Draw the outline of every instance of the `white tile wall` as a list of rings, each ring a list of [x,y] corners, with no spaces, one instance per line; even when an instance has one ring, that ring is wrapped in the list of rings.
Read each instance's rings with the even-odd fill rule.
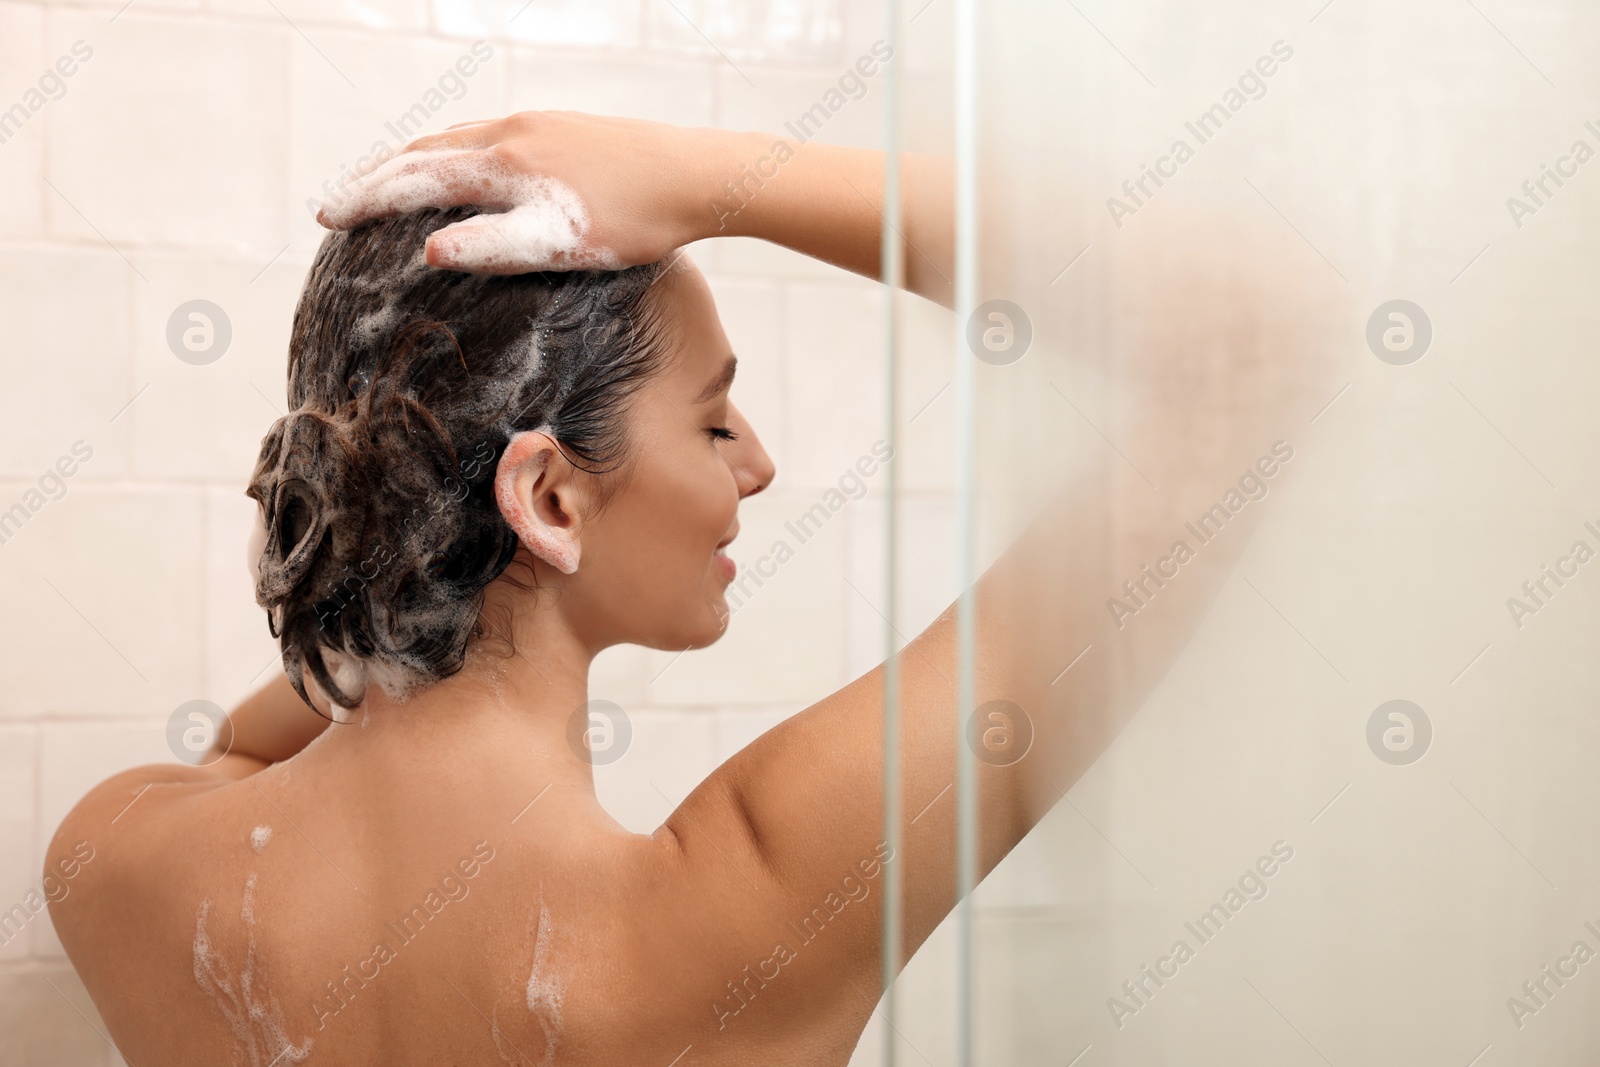
[[[651,833],[715,766],[713,759],[713,721],[705,711],[661,711],[646,709],[628,712],[632,735],[628,748],[616,761],[595,767],[596,791],[604,805],[625,828],[637,833]]]
[[[766,731],[801,708],[797,707],[779,707],[752,711],[738,710],[724,710],[717,713],[714,722],[714,764],[719,765]]]
[[[101,13],[51,12],[47,54],[60,55],[80,38],[95,51],[73,80],[72,89],[49,113],[51,140],[45,178],[56,187],[47,201],[51,234],[84,243],[137,243],[275,254],[286,241],[284,154],[288,129],[288,55],[297,34],[283,23],[239,24],[207,18],[150,16],[133,7],[112,23]]]
[[[365,168],[364,160],[397,153],[410,139],[442,131],[456,123],[505,114],[511,109],[512,48],[503,41],[484,40],[478,52],[471,51],[479,38],[456,40],[421,40],[408,36],[323,30],[305,38],[295,37],[289,54],[288,97],[290,108],[288,214],[294,249],[309,258],[327,232],[315,221],[315,206]]]
[[[262,0],[206,0],[205,6],[210,11],[233,16],[250,17],[270,21],[287,21],[298,27],[316,28],[320,24],[345,24],[378,31],[427,29],[428,14],[426,0],[274,0],[270,6]]]
[[[553,48],[516,48],[511,59],[513,110],[572,110],[687,125],[710,125],[713,121],[715,78],[704,62],[651,57],[646,60],[616,58],[605,53],[570,54]]]
[[[289,317],[322,233],[306,207],[382,145],[393,151],[414,132],[389,127],[420,102],[423,131],[523,108],[570,109],[695,125],[772,128],[813,104],[880,32],[841,0],[770,4],[645,0],[167,0],[0,3],[0,109],[17,100],[78,39],[94,53],[0,151],[0,320],[7,322],[6,388],[0,391],[0,511],[19,501],[42,502],[0,552],[0,908],[19,900],[37,883],[44,848],[63,815],[92,786],[126,767],[169,759],[162,730],[172,707],[198,697],[231,704],[279,669],[243,558],[255,507],[242,493],[262,435],[282,410]],[[627,646],[606,651],[594,665],[592,691],[629,709],[635,734],[627,757],[596,772],[602,801],[630,828],[648,832],[715,767],[759,734],[869,668],[876,632],[846,578],[875,595],[876,501],[852,501],[751,597],[723,642],[680,657]],[[778,464],[774,486],[745,505],[734,557],[749,569],[805,510],[881,435],[881,296],[872,284],[763,242],[716,239],[690,249],[708,278],[742,368],[733,395]],[[43,914],[0,950],[0,1063],[78,1067],[122,1062],[87,1020],[99,1022]],[[934,526],[948,488],[947,314],[906,300],[908,348],[934,355],[907,361],[904,418],[921,411],[900,462],[922,527]],[[217,303],[233,329],[229,351],[205,367],[178,361],[165,338],[174,309],[192,298]],[[882,122],[877,85],[827,123],[823,140],[871,145]],[[80,438],[95,450],[57,498],[38,491],[40,476]],[[494,50],[460,85],[440,80],[479,38]],[[927,613],[942,584],[907,589],[909,611]],[[876,1063],[876,1024],[857,1062]]]
[[[52,96],[72,92],[72,79],[61,79],[61,90],[50,80],[40,95],[24,104],[24,112],[11,114],[10,108],[23,101],[29,90],[39,90],[39,81],[53,66],[56,56],[45,57],[44,44],[45,13],[40,6],[0,2],[0,108],[7,109],[8,119],[0,129],[0,184],[9,194],[0,202],[0,236],[34,236],[42,231],[42,201],[46,190],[42,180],[45,124],[42,115],[53,105]]]
[[[73,485],[113,478],[125,472],[127,416],[119,413],[135,392],[129,349],[130,286],[143,284],[124,260],[105,248],[8,245],[0,248],[0,315],[10,324],[8,369],[9,387],[0,393],[0,425],[4,425],[5,447],[0,453],[0,478],[35,480],[82,439],[94,455],[72,478]],[[8,508],[16,497],[9,494],[0,497]]]
[[[65,498],[47,505],[0,553],[9,610],[0,614],[0,642],[12,657],[11,680],[0,697],[0,716],[25,719],[43,715],[114,720],[161,715],[194,696],[201,682],[202,509],[200,493],[172,489],[120,490],[86,485],[70,488]]]
[[[848,94],[841,91],[839,81],[859,56],[853,55],[825,68],[780,69],[744,72],[726,65],[717,71],[722,104],[720,123],[732,129],[768,131],[796,139],[819,138],[823,143],[870,145],[883,143],[883,72],[859,81],[859,88],[849,88]],[[819,110],[806,125],[799,120],[819,104],[828,112],[826,119]]]
[[[0,971],[0,1051],[7,1063],[26,1064],[30,1067],[111,1067],[123,1062],[102,1035],[103,1024],[84,987],[68,964],[62,963],[50,966]]]
[[[642,38],[642,5],[639,0],[434,0],[434,23],[440,32],[451,36],[508,38],[513,41],[532,44],[623,48],[640,46]]]
[[[843,32],[843,21],[840,0],[789,0],[785,2],[752,4],[734,0],[676,0],[648,3],[650,40],[653,46],[714,58],[722,57],[723,61],[830,64],[839,58]]]
[[[136,390],[144,390],[122,419],[131,434],[132,472],[142,480],[202,481],[243,486],[254,467],[262,437],[285,410],[287,355],[290,322],[283,309],[292,306],[310,264],[290,253],[269,261],[270,253],[248,259],[154,253],[133,258],[149,281],[133,283],[133,341]],[[176,358],[168,337],[169,323],[182,305],[201,298],[221,307],[233,334],[227,350],[213,362],[197,366]],[[179,322],[193,322],[181,314]]]
[[[883,295],[877,286],[865,279],[834,284],[793,284],[788,288],[784,319],[786,344],[796,364],[803,361],[807,373],[792,376],[786,393],[791,485],[819,492],[833,485],[887,432],[884,407],[885,386],[881,355],[873,351],[869,340],[883,335]]]
[[[0,726],[0,848],[8,861],[0,870],[0,912],[10,912],[14,905],[24,902],[29,892],[40,890],[40,872],[30,863],[10,861],[35,855],[35,812],[37,796],[36,778],[38,731],[35,726]],[[31,922],[21,928],[7,927],[0,935],[7,940],[0,947],[0,962],[21,959],[27,955],[32,939]]]

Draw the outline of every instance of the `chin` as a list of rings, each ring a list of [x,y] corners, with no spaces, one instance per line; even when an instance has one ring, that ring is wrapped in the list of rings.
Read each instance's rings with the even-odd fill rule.
[[[675,652],[704,648],[715,643],[723,637],[731,623],[731,613],[725,598],[719,590],[685,606],[672,621],[670,626],[656,629],[648,639],[635,639],[635,643],[657,650]]]
[[[701,648],[713,644],[722,638],[731,625],[732,616],[724,595],[719,591],[702,604],[698,611],[692,618],[696,625],[690,648]]]

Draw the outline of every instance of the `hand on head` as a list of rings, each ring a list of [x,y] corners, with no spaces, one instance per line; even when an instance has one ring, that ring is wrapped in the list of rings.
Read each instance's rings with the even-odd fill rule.
[[[411,142],[397,155],[358,175],[323,204],[317,220],[329,228],[347,230],[370,220],[432,207],[474,206],[482,212],[431,234],[425,249],[430,266],[482,274],[515,274],[547,270],[616,269],[653,262],[698,237],[695,208],[706,195],[705,140],[722,132],[578,113],[529,111],[500,119],[469,122]]]

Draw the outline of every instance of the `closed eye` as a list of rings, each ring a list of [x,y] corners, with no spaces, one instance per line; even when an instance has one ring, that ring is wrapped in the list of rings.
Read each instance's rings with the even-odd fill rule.
[[[738,439],[738,433],[726,427],[709,427],[706,432],[715,440],[719,440],[734,441]]]

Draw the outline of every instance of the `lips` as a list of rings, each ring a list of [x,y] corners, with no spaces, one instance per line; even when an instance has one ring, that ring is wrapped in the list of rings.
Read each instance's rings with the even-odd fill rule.
[[[738,533],[738,527],[717,545],[713,557],[719,569],[728,581],[732,581],[737,571],[736,564],[723,550],[734,540]]]

